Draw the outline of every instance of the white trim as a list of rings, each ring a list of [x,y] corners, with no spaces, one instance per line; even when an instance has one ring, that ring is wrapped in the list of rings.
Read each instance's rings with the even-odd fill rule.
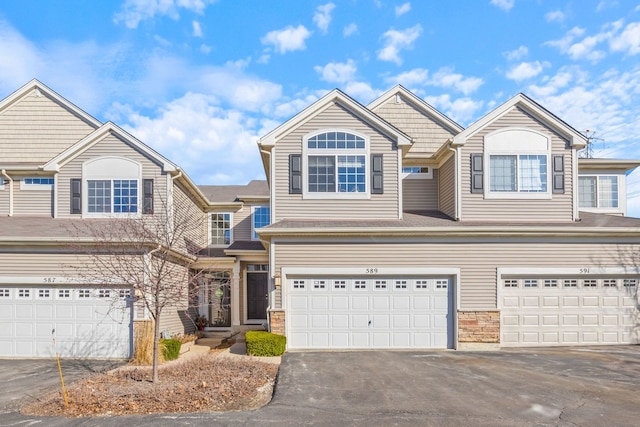
[[[399,169],[402,180],[407,179],[433,179],[433,166],[419,166],[428,168],[428,172],[423,172],[411,173],[405,172],[402,170],[413,166],[403,166],[399,168]]]
[[[306,134],[302,138],[302,168],[303,178],[302,199],[371,199],[370,181],[371,177],[370,164],[370,146],[371,142],[369,137],[357,131],[340,128],[322,128]],[[365,187],[365,192],[339,192],[338,189],[339,184],[338,179],[338,156],[360,156],[364,157]],[[334,157],[335,161],[334,167],[335,171],[335,192],[311,192],[308,190],[309,182],[309,156]],[[336,148],[308,148],[308,140],[313,137],[322,134],[335,132],[354,135],[364,140],[365,148],[346,148],[342,149]]]
[[[403,218],[403,205],[404,201],[403,196],[403,180],[401,176],[402,160],[402,149],[397,149],[397,164],[398,176],[397,183],[398,205],[398,218],[401,219]],[[384,173],[383,178],[384,180]]]
[[[571,151],[572,155],[572,181],[571,181],[573,209],[573,220],[575,221],[579,220],[579,191],[577,190],[578,176],[578,151],[574,146]],[[565,191],[567,191],[566,186],[566,181],[565,184]]]
[[[584,267],[552,268],[518,267],[498,268],[497,270],[499,279],[502,276],[519,276],[528,275],[532,276],[539,275],[585,276],[604,275],[635,275],[640,274],[640,267],[600,267],[592,265],[586,260]]]
[[[454,178],[455,198],[455,204],[456,202],[455,210],[456,220],[462,220],[462,169],[461,155],[462,147],[458,145],[455,149],[455,174]]]
[[[604,171],[590,171],[578,174],[576,189],[577,199],[577,205],[579,210],[587,212],[621,214],[626,216],[626,176],[622,173],[602,170]],[[602,177],[616,178],[617,182],[617,207],[600,207],[600,178]],[[596,178],[596,192],[595,197],[596,207],[581,207],[579,198],[580,194],[580,177],[591,177]]]
[[[51,191],[54,187],[55,183],[55,177],[47,176],[41,176],[43,177],[35,176],[25,176],[19,178],[20,182],[20,191]],[[52,184],[27,184],[23,181],[26,179],[33,179],[38,178],[53,179],[54,181]]]
[[[254,325],[269,322],[269,317],[268,313],[271,305],[270,302],[270,291],[271,285],[270,281],[271,277],[271,270],[263,271],[248,271],[247,266],[251,264],[265,265],[264,262],[247,262],[243,271],[243,282],[244,286],[243,299],[243,324],[252,324]],[[265,319],[252,319],[248,318],[248,283],[247,279],[248,273],[267,274],[267,293],[268,297],[267,304],[267,309],[265,312]],[[269,269],[269,265],[267,264],[267,265]]]
[[[208,237],[207,241],[209,246],[221,247],[225,247],[232,244],[234,241],[234,213],[229,211],[211,211],[207,212],[208,220],[208,228],[207,226]],[[212,242],[212,214],[229,214],[229,230],[230,234],[229,239],[229,244],[222,243],[222,244]]]

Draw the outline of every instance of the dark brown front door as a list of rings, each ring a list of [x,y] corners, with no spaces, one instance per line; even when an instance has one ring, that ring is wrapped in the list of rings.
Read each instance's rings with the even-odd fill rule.
[[[248,319],[266,319],[266,313],[268,301],[268,274],[264,273],[259,273],[247,272],[247,315]]]

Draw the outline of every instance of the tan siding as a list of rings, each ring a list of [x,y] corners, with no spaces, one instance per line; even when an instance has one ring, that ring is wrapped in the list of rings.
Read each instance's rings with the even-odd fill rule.
[[[165,332],[171,335],[178,333],[185,333],[186,330],[191,330],[192,324],[186,315],[188,308],[188,270],[184,267],[173,264],[168,267],[167,272],[172,278],[172,282],[181,287],[182,291],[181,295],[177,293],[171,295],[170,303],[165,306],[160,316],[160,331]]]
[[[433,179],[403,179],[403,210],[406,211],[429,210],[438,210],[438,170],[433,170]]]
[[[461,161],[462,167],[461,183],[462,187],[462,221],[482,220],[487,221],[554,221],[559,222],[572,220],[573,214],[573,205],[572,200],[573,188],[571,180],[572,174],[572,151],[568,146],[568,142],[559,135],[520,109],[516,108],[469,139],[463,148]],[[551,138],[552,148],[552,154],[564,154],[565,172],[565,194],[552,194],[552,199],[485,199],[483,194],[471,194],[470,189],[470,154],[483,152],[483,136],[504,127],[523,127],[530,128],[547,135]],[[550,176],[549,185],[553,184]]]
[[[236,212],[233,214],[234,226],[233,235],[234,241],[247,241],[252,240],[252,236],[251,232],[252,228],[252,218],[251,214],[252,208],[250,205],[245,205],[241,211]]]
[[[36,97],[35,92],[31,92],[0,113],[0,151],[4,163],[12,162],[45,163],[93,131],[94,127],[46,95]]]
[[[413,144],[405,158],[412,158],[412,154],[433,154],[450,138],[454,135],[450,130],[430,116],[421,111],[412,104],[408,102],[403,96],[400,96],[401,102],[397,105],[395,96],[374,110],[376,114],[383,118],[408,135],[414,140]]]
[[[131,159],[139,162],[142,166],[142,179],[154,179],[154,211],[158,212],[162,211],[166,202],[166,174],[161,171],[161,167],[144,155],[125,142],[114,135],[110,134],[90,148],[63,166],[58,176],[58,216],[62,217],[77,216],[70,214],[70,179],[77,178],[82,178],[82,164],[87,161],[98,157],[107,156],[119,156]]]
[[[20,182],[17,178],[13,183],[14,189],[14,215],[47,216],[52,217],[53,195],[53,189],[47,190],[20,190]],[[8,185],[6,185],[6,191],[8,194]]]
[[[53,276],[58,277],[75,275],[76,271],[70,266],[88,264],[91,259],[89,256],[82,256],[73,254],[37,252],[32,253],[16,252],[10,253],[0,253],[0,276]]]
[[[309,218],[398,218],[398,167],[397,152],[392,141],[338,104],[334,104],[275,143],[275,168],[274,173],[276,220],[288,217]],[[302,152],[302,137],[308,133],[322,129],[334,129],[336,128],[352,130],[370,137],[370,153],[382,153],[384,172],[384,194],[372,194],[369,200],[358,199],[322,200],[305,199],[299,194],[289,194],[289,154],[298,154]],[[303,186],[307,184],[303,176]]]
[[[180,185],[174,184],[173,198],[174,200],[174,230],[176,230],[178,239],[177,243],[177,247],[182,250],[186,249],[190,252],[206,247],[209,241],[208,233],[208,220],[209,216],[201,210],[195,202]],[[187,246],[182,246],[184,242]]]
[[[456,214],[455,209],[456,200],[455,185],[455,156],[451,156],[442,166],[439,170],[439,186],[438,188],[439,210],[447,215],[454,218]]]
[[[9,185],[8,183],[4,185],[4,188],[0,188],[0,216],[5,216],[9,215],[9,204],[10,196]],[[4,177],[0,177],[0,179],[4,180]]]
[[[457,242],[419,243],[382,243],[378,244],[332,243],[299,244],[291,243],[278,243],[276,250],[276,271],[283,267],[296,267],[317,268],[321,272],[323,268],[344,267],[360,267],[364,268],[379,267],[461,268],[460,297],[461,309],[476,309],[491,310],[496,309],[496,280],[498,267],[556,267],[560,268],[609,267],[619,267],[625,263],[620,253],[626,249],[618,245],[587,243],[552,243],[546,242],[528,243],[522,242],[496,242],[474,243]]]

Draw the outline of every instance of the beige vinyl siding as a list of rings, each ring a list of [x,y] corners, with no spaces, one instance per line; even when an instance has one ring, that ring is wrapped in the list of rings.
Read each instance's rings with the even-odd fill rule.
[[[58,177],[58,217],[78,217],[70,214],[70,180],[75,178],[82,179],[82,163],[95,158],[106,156],[121,156],[139,162],[142,166],[142,179],[154,179],[154,212],[160,212],[165,211],[166,197],[166,174],[162,172],[161,167],[146,156],[113,134],[109,134],[97,143],[62,167]],[[86,195],[83,195],[83,206],[86,201]],[[141,207],[141,198],[139,202]]]
[[[416,107],[413,103],[407,102],[407,99],[400,95],[400,103],[396,103],[396,97],[394,96],[374,110],[375,113],[408,135],[413,139],[413,144],[404,158],[411,159],[413,154],[433,154],[450,138],[455,135],[449,129],[439,122]]]
[[[174,213],[173,217],[174,225],[178,238],[175,243],[176,249],[182,250],[186,250],[191,253],[207,246],[209,242],[208,231],[209,223],[209,215],[202,211],[196,203],[181,186],[174,182],[173,198],[174,208]],[[156,211],[155,214],[162,214],[163,206],[160,206],[161,211]],[[154,196],[154,205],[156,201]]]
[[[462,194],[462,221],[469,221],[481,220],[486,221],[523,221],[556,222],[571,221],[573,217],[573,188],[571,180],[572,174],[572,151],[568,145],[568,141],[519,108],[515,108],[469,139],[463,147],[461,157],[462,174],[461,178]],[[564,155],[565,194],[552,194],[550,199],[531,199],[521,198],[499,199],[485,199],[483,194],[471,194],[470,189],[470,155],[474,153],[484,153],[483,137],[492,132],[505,127],[520,127],[529,128],[551,137],[552,155]],[[552,186],[552,177],[548,176],[548,186]],[[489,165],[485,165],[484,174],[488,173]],[[552,157],[548,159],[551,168]]]
[[[43,164],[51,159],[93,131],[94,127],[75,114],[44,94],[37,96],[33,90],[0,113],[0,151],[3,163],[22,162]]]
[[[234,224],[233,233],[233,241],[247,241],[252,240],[252,214],[251,216],[252,208],[250,205],[244,205],[243,209],[239,211],[233,213],[233,220]]]
[[[10,211],[9,207],[10,197],[9,184],[7,183],[2,187],[0,187],[0,216],[8,216]],[[4,180],[4,177],[0,176],[0,180]]]
[[[14,178],[13,186],[14,190],[14,215],[35,216],[46,216],[51,217],[52,215],[53,200],[54,192],[53,187],[48,190],[21,190],[20,185],[20,178]],[[8,183],[6,186],[6,190],[8,193]]]
[[[455,182],[455,156],[451,156],[439,169],[438,192],[439,210],[450,217],[455,218],[456,213],[455,210],[456,199]]]
[[[175,264],[171,264],[166,271],[171,278],[171,282],[177,287],[179,287],[180,291],[166,294],[169,298],[161,313],[159,325],[160,331],[172,335],[179,333],[184,333],[193,329],[193,325],[187,316],[187,312],[189,308],[188,299],[188,269]]]
[[[12,252],[10,253],[0,253],[0,276],[9,276],[28,277],[33,276],[52,277],[75,276],[77,271],[71,266],[76,265],[85,265],[91,262],[91,257],[87,255],[80,255],[65,253],[57,253],[48,251],[38,252]],[[61,250],[64,250],[64,244],[61,244]]]
[[[280,272],[282,267],[303,267],[321,272],[323,268],[348,267],[361,267],[365,276],[365,268],[380,267],[460,268],[460,302],[462,310],[493,310],[497,308],[496,295],[497,268],[516,267],[563,268],[619,267],[630,262],[623,257],[632,250],[628,247],[616,244],[531,242],[510,240],[505,242],[489,241],[474,243],[459,241],[424,243],[382,243],[378,244],[329,242],[325,243],[278,243],[276,249],[276,272]]]
[[[335,103],[276,142],[275,151],[275,170],[273,171],[275,190],[276,221],[286,217],[295,218],[398,218],[399,203],[398,190],[398,157],[393,141],[338,104]],[[350,130],[369,136],[369,154],[383,154],[383,178],[384,194],[371,194],[369,199],[304,199],[302,194],[289,194],[289,154],[302,154],[302,142],[304,136],[314,131],[323,130],[331,131],[335,129]],[[370,157],[367,161],[367,187],[370,188]],[[307,179],[303,175],[303,186],[307,185]],[[350,154],[345,149],[345,154]]]
[[[433,179],[412,179],[404,178],[402,183],[403,187],[403,211],[438,210],[438,171],[437,169],[433,171]]]

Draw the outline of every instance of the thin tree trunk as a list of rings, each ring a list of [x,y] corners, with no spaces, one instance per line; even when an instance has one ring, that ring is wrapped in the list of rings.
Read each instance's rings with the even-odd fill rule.
[[[159,323],[157,315],[154,324],[153,358],[152,371],[152,382],[157,383],[159,379],[158,376],[158,367],[159,345]]]

